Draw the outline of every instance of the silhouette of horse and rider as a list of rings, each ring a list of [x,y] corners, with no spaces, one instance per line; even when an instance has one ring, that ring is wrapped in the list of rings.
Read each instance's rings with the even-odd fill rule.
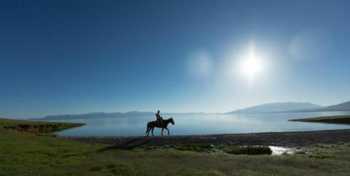
[[[170,132],[168,128],[169,123],[171,123],[173,126],[175,123],[173,119],[174,118],[164,119],[160,116],[160,111],[158,110],[156,114],[155,113],[156,119],[155,121],[151,121],[147,123],[146,135],[149,136],[150,131],[152,134],[152,136],[154,136],[154,132],[153,134],[154,128],[161,128],[161,135],[163,136],[164,129],[167,130],[167,134],[170,135]]]

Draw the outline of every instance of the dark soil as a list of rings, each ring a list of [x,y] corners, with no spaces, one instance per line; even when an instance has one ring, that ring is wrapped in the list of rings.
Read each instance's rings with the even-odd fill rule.
[[[297,132],[281,132],[259,133],[237,134],[202,135],[175,136],[153,137],[63,137],[70,139],[90,143],[96,143],[111,144],[112,147],[129,149],[140,146],[153,146],[176,145],[186,145],[201,144],[206,145],[210,144],[217,145],[223,144],[234,145],[262,145],[266,146],[269,145],[291,147],[302,147],[320,143],[327,144],[345,143],[350,142],[350,128],[345,130],[327,130],[319,131]]]

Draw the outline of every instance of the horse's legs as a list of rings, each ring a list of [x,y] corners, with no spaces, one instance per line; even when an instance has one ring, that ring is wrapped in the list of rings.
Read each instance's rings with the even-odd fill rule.
[[[146,135],[149,136],[150,128],[148,126],[146,130]]]
[[[151,129],[152,136],[154,136],[154,128]]]
[[[164,128],[162,128],[161,131],[161,136],[163,136],[164,130]]]
[[[168,134],[169,137],[170,134],[170,130],[168,128],[164,128],[167,130]]]

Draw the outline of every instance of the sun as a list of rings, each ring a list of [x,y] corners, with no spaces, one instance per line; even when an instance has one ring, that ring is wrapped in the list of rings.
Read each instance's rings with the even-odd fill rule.
[[[252,81],[258,78],[258,77],[264,70],[264,64],[262,58],[257,55],[255,51],[255,47],[251,47],[249,51],[245,56],[241,58],[239,65],[239,71],[241,76],[249,81]]]

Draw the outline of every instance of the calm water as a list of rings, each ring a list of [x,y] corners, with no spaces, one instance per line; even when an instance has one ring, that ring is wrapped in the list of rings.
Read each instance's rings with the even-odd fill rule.
[[[350,112],[316,112],[311,113],[275,113],[253,114],[236,114],[232,115],[212,114],[184,114],[164,115],[165,118],[170,116],[174,117],[175,122],[175,126],[170,126],[170,131],[172,135],[212,134],[229,133],[270,132],[295,131],[307,131],[333,129],[349,129],[350,125],[340,125],[299,122],[291,122],[287,119],[313,117],[318,116],[350,114]],[[144,135],[147,121],[154,120],[155,117],[147,116],[142,117],[138,116],[139,117],[117,118],[85,119],[65,120],[63,122],[77,122],[86,123],[86,125],[78,128],[70,129],[57,133],[62,136],[137,136]],[[155,134],[159,135],[160,129],[155,130]]]

